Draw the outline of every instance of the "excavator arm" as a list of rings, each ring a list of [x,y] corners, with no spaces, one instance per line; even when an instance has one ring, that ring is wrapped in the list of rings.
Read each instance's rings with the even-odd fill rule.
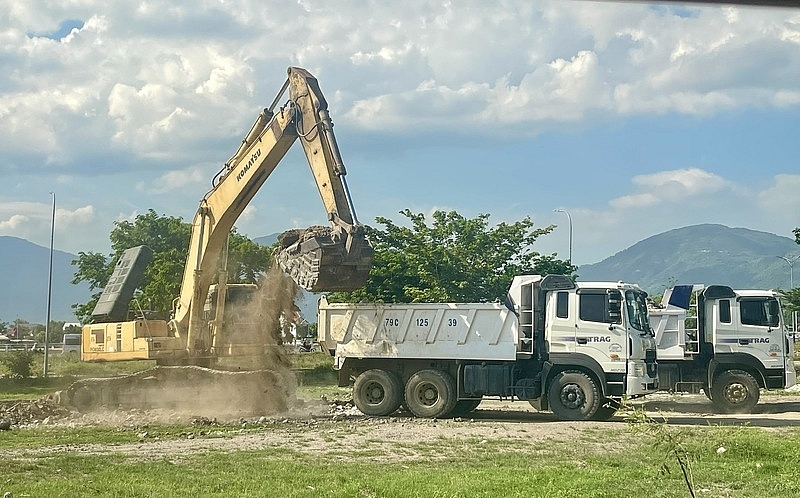
[[[287,80],[270,107],[262,111],[237,151],[214,178],[211,189],[203,198],[192,223],[191,239],[180,294],[175,303],[170,329],[178,336],[186,334],[186,348],[200,355],[209,350],[211,342],[203,315],[203,306],[225,250],[229,233],[238,218],[296,140],[300,140],[317,186],[331,226],[291,231],[282,235],[274,259],[300,286],[312,291],[354,290],[364,284],[372,262],[373,250],[364,234],[364,227],[358,223],[345,179],[346,171],[339,152],[326,102],[314,77],[303,68],[289,67]],[[275,108],[288,88],[289,102],[275,112]],[[224,271],[219,280],[224,284]]]

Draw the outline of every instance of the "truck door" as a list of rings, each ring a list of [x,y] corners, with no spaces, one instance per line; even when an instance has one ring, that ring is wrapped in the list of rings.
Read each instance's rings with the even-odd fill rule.
[[[588,355],[600,364],[605,372],[614,372],[625,373],[627,362],[627,332],[622,320],[621,309],[622,296],[618,290],[600,289],[580,289],[578,296],[578,319],[575,332],[576,352]]]
[[[738,352],[749,354],[756,358],[767,368],[784,368],[784,357],[788,354],[785,350],[786,346],[780,324],[780,307],[776,298],[768,296],[758,296],[756,297],[740,297],[738,301],[739,317],[739,326],[737,332],[737,342],[735,346]]]
[[[562,291],[557,291],[550,295],[551,302],[549,313],[548,341],[549,345],[549,352],[554,353],[573,353],[576,349],[576,320],[575,301],[576,295],[574,292]]]

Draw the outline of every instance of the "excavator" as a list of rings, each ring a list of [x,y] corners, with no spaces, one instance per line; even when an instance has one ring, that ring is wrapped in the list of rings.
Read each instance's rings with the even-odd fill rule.
[[[270,106],[262,111],[237,150],[212,179],[212,188],[203,197],[192,222],[190,242],[179,295],[174,301],[170,319],[157,318],[144,311],[130,310],[134,292],[154,254],[144,245],[123,252],[93,311],[91,322],[82,328],[81,360],[91,362],[155,359],[158,368],[125,378],[80,380],[61,394],[61,402],[82,409],[103,405],[138,407],[166,402],[172,408],[184,407],[199,399],[217,398],[217,404],[241,406],[243,397],[255,413],[281,397],[275,372],[268,369],[232,372],[212,369],[221,358],[263,354],[270,341],[264,332],[241,334],[226,310],[235,294],[248,300],[259,291],[255,285],[228,284],[225,268],[228,236],[238,218],[296,140],[300,141],[321,197],[330,225],[283,232],[273,256],[278,265],[297,285],[312,292],[354,290],[364,285],[372,263],[373,249],[356,214],[345,178],[346,172],[336,140],[328,106],[315,77],[303,68],[289,67],[287,79]],[[288,102],[276,109],[288,89]],[[260,323],[247,324],[258,329]]]

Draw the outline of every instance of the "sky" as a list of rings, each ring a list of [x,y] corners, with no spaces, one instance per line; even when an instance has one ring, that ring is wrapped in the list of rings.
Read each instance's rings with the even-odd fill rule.
[[[271,103],[286,78],[287,66],[301,66],[315,75],[328,102],[356,211],[361,222],[374,225],[377,215],[402,223],[401,209],[428,215],[436,210],[454,210],[467,217],[490,213],[490,224],[531,218],[537,227],[558,226],[534,245],[536,251],[568,258],[570,222],[573,226],[572,251],[575,264],[595,263],[652,235],[688,225],[715,223],[791,236],[800,219],[800,9],[578,1],[317,1],[234,0],[172,1],[25,0],[0,2],[0,231],[48,247],[55,198],[54,247],[69,252],[110,252],[109,234],[116,223],[149,211],[190,221],[216,173],[234,153],[260,111]],[[252,238],[326,222],[325,212],[300,145],[296,143],[238,220],[237,229]]]

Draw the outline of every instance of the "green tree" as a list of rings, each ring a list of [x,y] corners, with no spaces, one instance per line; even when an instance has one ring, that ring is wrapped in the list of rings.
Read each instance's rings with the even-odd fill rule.
[[[782,289],[780,293],[782,297],[786,313],[800,312],[800,287],[796,287],[796,288],[784,291]]]
[[[784,306],[784,310],[787,318],[786,323],[792,325],[792,318],[791,320],[792,313],[800,312],[800,287],[794,287],[796,288],[779,291],[781,295]],[[794,229],[793,232],[797,244],[800,245],[800,227]]]
[[[159,312],[167,312],[171,310],[173,300],[179,295],[191,232],[191,225],[178,217],[160,216],[152,209],[131,221],[117,221],[109,236],[113,252],[108,256],[94,252],[80,252],[78,258],[71,263],[77,267],[72,283],[87,282],[91,291],[95,291],[88,302],[73,305],[76,315],[85,323],[90,319],[91,313],[119,258],[126,249],[141,245],[147,245],[154,251],[153,260],[139,285],[135,298],[143,308]],[[257,245],[234,229],[230,232],[227,265],[229,283],[256,283],[271,265],[271,249]]]
[[[375,249],[373,268],[364,287],[355,291],[331,293],[328,298],[332,301],[417,302],[482,302],[498,300],[504,297],[514,276],[522,274],[572,274],[577,268],[568,262],[557,259],[555,254],[543,256],[531,249],[537,238],[550,233],[556,227],[536,228],[529,217],[512,223],[502,223],[489,227],[489,214],[481,214],[471,220],[455,212],[434,211],[430,225],[424,215],[407,209],[399,212],[410,222],[410,226],[400,226],[384,216],[375,219],[383,228],[368,228],[368,235]]]
[[[52,321],[51,319],[49,329],[47,329],[48,342],[51,344],[59,343],[62,341],[63,333],[64,321]],[[43,345],[45,341],[45,334],[46,330],[43,324],[38,326],[42,329],[37,328],[34,334],[34,339],[39,345]]]

